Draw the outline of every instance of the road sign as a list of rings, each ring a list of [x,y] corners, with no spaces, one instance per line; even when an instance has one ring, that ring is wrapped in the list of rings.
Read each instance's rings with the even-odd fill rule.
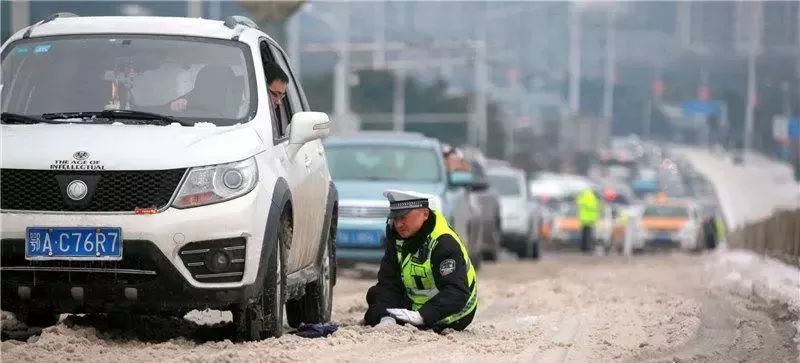
[[[720,110],[721,108],[719,102],[713,101],[691,100],[692,101],[687,101],[682,104],[682,113],[685,118],[706,117],[714,115],[720,115]]]
[[[789,136],[788,133],[790,127],[788,118],[784,116],[775,116],[773,120],[773,139],[781,143],[787,142]]]
[[[788,124],[788,138],[796,140],[800,140],[800,117],[793,117],[789,119]]]

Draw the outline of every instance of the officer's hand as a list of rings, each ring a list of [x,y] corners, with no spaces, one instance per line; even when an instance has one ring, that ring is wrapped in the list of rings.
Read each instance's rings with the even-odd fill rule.
[[[395,318],[395,319],[409,323],[416,326],[424,325],[424,321],[420,314],[416,311],[409,310],[403,309],[387,309],[387,312]]]
[[[188,105],[188,101],[184,98],[180,98],[170,103],[170,109],[173,111],[177,111],[182,112],[186,110]]]

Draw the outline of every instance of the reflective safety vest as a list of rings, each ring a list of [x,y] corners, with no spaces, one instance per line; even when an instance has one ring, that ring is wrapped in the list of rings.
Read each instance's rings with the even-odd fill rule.
[[[601,206],[597,198],[591,190],[587,190],[578,195],[576,202],[577,203],[578,217],[583,226],[594,226],[599,218]]]
[[[715,217],[714,221],[714,225],[716,232],[717,237],[716,237],[718,242],[724,240],[726,236],[726,228],[725,223],[721,217]]]
[[[432,253],[438,243],[437,238],[447,233],[456,240],[464,257],[467,268],[467,282],[470,288],[470,294],[467,302],[463,309],[432,324],[426,321],[426,325],[447,325],[457,321],[473,312],[477,306],[477,294],[476,273],[470,259],[468,251],[454,230],[449,226],[445,217],[438,210],[433,210],[432,215],[435,219],[435,227],[423,244],[416,253],[409,254],[403,259],[401,251],[401,246],[397,245],[397,257],[402,269],[401,274],[407,297],[412,301],[412,309],[416,311],[432,298],[437,295],[439,291],[436,286],[431,263]]]

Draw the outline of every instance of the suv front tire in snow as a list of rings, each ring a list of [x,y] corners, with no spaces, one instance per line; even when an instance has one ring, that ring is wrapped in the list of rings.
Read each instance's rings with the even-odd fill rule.
[[[305,294],[300,298],[296,300],[291,300],[287,302],[286,307],[287,319],[290,326],[296,328],[305,323],[322,323],[329,322],[331,317],[332,303],[332,298],[336,260],[334,251],[336,227],[335,220],[336,216],[334,216],[322,247],[323,251],[320,256],[319,267],[319,279],[305,287]]]
[[[283,322],[286,280],[285,275],[285,247],[292,237],[293,232],[290,209],[281,215],[281,227],[278,233],[277,243],[274,244],[265,279],[261,294],[257,300],[250,304],[244,304],[233,310],[233,318],[237,337],[243,341],[254,341],[261,340],[271,337],[280,337],[283,332]]]

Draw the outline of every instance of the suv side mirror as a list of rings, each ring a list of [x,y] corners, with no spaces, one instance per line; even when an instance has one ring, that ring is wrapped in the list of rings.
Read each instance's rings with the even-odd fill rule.
[[[289,148],[290,157],[294,157],[302,145],[314,140],[322,139],[328,136],[330,132],[330,127],[331,121],[327,114],[320,112],[298,112],[293,115],[290,125]]]

